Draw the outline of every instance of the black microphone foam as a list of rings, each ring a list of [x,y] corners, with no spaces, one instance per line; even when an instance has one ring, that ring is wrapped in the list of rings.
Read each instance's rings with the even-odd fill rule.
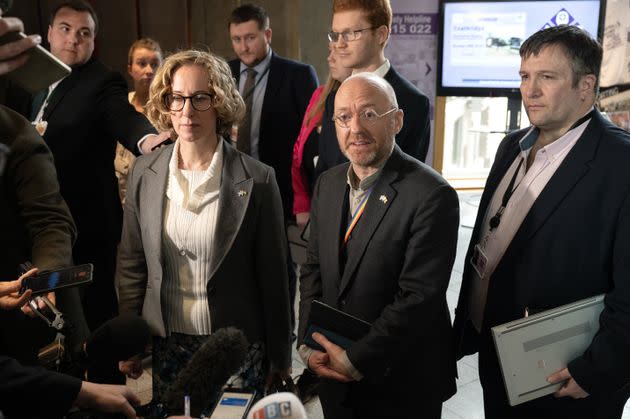
[[[134,356],[144,353],[151,339],[150,329],[145,320],[138,316],[132,315],[122,315],[109,320],[94,331],[86,343],[87,365],[88,379],[96,383],[117,384],[125,384],[125,376],[118,369],[118,362],[126,360]]]
[[[151,333],[148,324],[143,318],[133,315],[121,315],[107,321],[92,333],[86,344],[86,351],[89,357],[99,354],[105,354],[112,359],[125,360],[133,356],[143,353],[151,338]]]
[[[208,408],[213,397],[218,393],[229,378],[239,370],[245,360],[248,350],[248,342],[243,332],[233,327],[228,327],[213,332],[197,351],[193,355],[186,366],[179,374],[166,396],[167,411],[172,414],[181,414],[184,410],[184,399],[186,395],[190,396],[192,417],[199,417],[202,411]]]

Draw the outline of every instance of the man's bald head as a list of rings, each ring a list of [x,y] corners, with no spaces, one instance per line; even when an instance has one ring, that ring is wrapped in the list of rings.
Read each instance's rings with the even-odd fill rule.
[[[395,92],[389,83],[380,77],[370,73],[358,73],[345,80],[341,85],[335,97],[335,111],[336,131],[340,149],[351,162],[357,176],[362,179],[362,173],[367,175],[383,165],[393,150],[396,135],[402,127],[403,121],[403,111],[398,108]]]
[[[369,72],[363,72],[350,75],[341,85],[338,92],[342,91],[343,86],[350,82],[350,84],[357,83],[365,85],[365,87],[372,87],[386,96],[392,106],[398,108],[398,104],[395,92],[391,85],[383,78]]]

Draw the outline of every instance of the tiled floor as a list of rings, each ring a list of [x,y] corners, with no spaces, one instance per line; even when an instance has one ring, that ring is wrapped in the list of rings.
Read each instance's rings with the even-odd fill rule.
[[[458,392],[444,404],[442,416],[443,419],[484,419],[481,387],[479,381],[476,355],[465,358],[458,362],[459,379],[457,380]],[[480,195],[479,193],[464,192],[459,194],[460,198],[460,224],[456,259],[454,265],[450,283],[447,292],[447,298],[452,317],[454,317],[454,311],[459,293],[464,262],[464,258],[471,235],[477,211]],[[133,387],[140,396],[143,402],[147,402],[151,397],[150,367],[139,380],[128,380],[128,385]],[[313,400],[306,407],[310,419],[324,419],[318,400]],[[293,375],[298,376],[304,368],[301,360],[294,348],[293,353]],[[292,252],[297,263],[302,262],[304,255],[304,250],[293,243]],[[294,243],[299,243],[299,232],[290,230],[289,235],[294,239]],[[623,419],[630,419],[630,402],[625,408]]]

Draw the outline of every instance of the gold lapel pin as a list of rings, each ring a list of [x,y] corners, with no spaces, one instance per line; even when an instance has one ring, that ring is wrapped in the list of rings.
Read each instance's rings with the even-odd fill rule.
[[[381,195],[379,198],[380,201],[384,203],[382,204],[387,204],[388,200],[386,196],[385,195]]]
[[[239,197],[243,197],[247,195],[247,192],[246,191],[241,189],[241,190],[238,191],[238,195]]]

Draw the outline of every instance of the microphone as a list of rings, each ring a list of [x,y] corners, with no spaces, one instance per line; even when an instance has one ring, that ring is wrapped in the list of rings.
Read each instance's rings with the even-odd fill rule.
[[[120,384],[125,384],[125,377],[118,369],[118,362],[126,360],[136,355],[144,353],[151,339],[151,334],[149,326],[143,318],[133,315],[121,315],[106,322],[94,331],[86,343],[88,374],[89,380],[97,383]]]
[[[197,351],[193,355],[186,366],[178,375],[166,396],[167,412],[174,414],[181,414],[184,410],[184,396],[190,396],[192,417],[199,417],[202,411],[208,407],[212,399],[219,392],[230,377],[239,370],[246,358],[249,344],[243,332],[233,327],[226,327],[213,332]]]
[[[294,393],[287,392],[281,392],[272,394],[261,399],[252,407],[246,419],[270,419],[274,418],[291,419],[307,419],[307,415],[304,406]]]

